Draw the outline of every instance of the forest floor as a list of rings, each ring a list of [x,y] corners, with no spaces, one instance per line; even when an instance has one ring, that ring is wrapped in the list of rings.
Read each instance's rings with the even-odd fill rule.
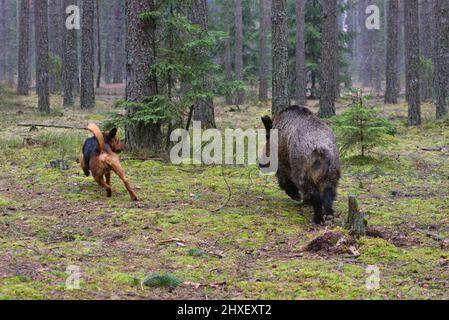
[[[224,172],[232,192],[231,200],[223,209],[215,212],[227,199],[228,189],[220,167],[182,165],[177,166],[161,161],[132,160],[132,154],[121,154],[122,164],[141,201],[132,204],[120,180],[113,175],[113,197],[108,200],[91,178],[84,177],[77,162],[87,132],[61,129],[41,129],[34,131],[16,125],[23,122],[53,123],[83,126],[89,121],[102,122],[111,110],[115,97],[100,91],[95,112],[62,109],[60,96],[52,96],[52,115],[43,117],[36,114],[36,96],[18,98],[12,90],[3,88],[0,94],[0,263],[0,299],[449,299],[449,122],[434,122],[431,104],[424,105],[425,123],[419,128],[406,128],[406,104],[381,106],[383,112],[398,125],[398,133],[388,148],[374,152],[371,158],[363,159],[355,157],[343,159],[343,175],[336,204],[337,216],[334,227],[311,224],[312,210],[291,200],[278,188],[275,178],[260,176],[257,167],[225,167]],[[347,199],[350,194],[356,195],[371,227],[377,230],[375,237],[363,237],[349,247],[350,240],[342,226],[347,212]],[[261,128],[260,116],[269,113],[269,105],[255,105],[243,112],[230,113],[228,107],[217,105],[217,122],[220,127]],[[141,286],[141,280],[147,275],[163,272],[177,277],[184,283],[175,288]],[[80,290],[70,290],[66,286],[68,265],[80,268]],[[305,250],[310,242],[323,235],[335,240],[316,253]],[[379,289],[369,291],[366,283],[372,279],[369,266],[378,267],[380,274]],[[50,169],[51,160],[68,160],[69,170]],[[340,101],[339,110],[348,102]]]

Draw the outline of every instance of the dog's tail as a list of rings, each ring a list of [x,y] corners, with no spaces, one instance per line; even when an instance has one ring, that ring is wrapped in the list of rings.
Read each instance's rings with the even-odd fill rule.
[[[104,139],[103,134],[96,124],[92,123],[90,123],[87,127],[87,129],[93,133],[98,143],[100,152],[103,152],[105,149],[105,143]]]

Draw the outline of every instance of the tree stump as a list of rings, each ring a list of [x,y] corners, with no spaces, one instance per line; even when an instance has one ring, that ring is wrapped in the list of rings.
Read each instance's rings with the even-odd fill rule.
[[[366,229],[365,218],[364,213],[359,210],[357,200],[355,196],[349,196],[348,201],[348,218],[346,224],[346,228],[350,230],[350,234],[355,237],[366,236]]]

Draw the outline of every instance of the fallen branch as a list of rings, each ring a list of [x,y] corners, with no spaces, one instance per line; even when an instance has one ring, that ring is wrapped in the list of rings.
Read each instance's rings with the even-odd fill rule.
[[[165,244],[174,242],[177,243],[182,243],[182,244],[186,241],[177,238],[173,238],[171,239],[163,240],[158,242],[158,244]]]
[[[36,127],[55,128],[68,129],[85,130],[89,130],[85,127],[72,126],[66,125],[48,124],[35,124],[29,123],[31,124],[24,123],[20,123],[16,125],[22,127]]]
[[[421,148],[422,151],[435,152],[440,152],[444,149],[441,147],[437,147],[435,148]]]

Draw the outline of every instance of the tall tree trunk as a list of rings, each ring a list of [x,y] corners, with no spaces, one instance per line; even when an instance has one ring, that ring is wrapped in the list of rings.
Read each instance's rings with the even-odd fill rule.
[[[38,109],[40,113],[50,113],[49,89],[48,66],[48,7],[47,0],[36,0],[35,9],[35,19],[36,41],[36,86],[38,97]]]
[[[288,89],[288,47],[287,0],[272,0],[272,50],[273,58],[272,66],[273,64],[272,78],[272,114],[278,114],[289,107],[290,103]]]
[[[49,8],[48,6],[49,14],[49,51],[52,55],[51,64],[50,63],[49,84],[50,92],[55,93],[60,90],[61,78],[60,70],[56,67],[62,57],[62,37],[61,30],[62,32],[61,24],[63,23],[61,15],[61,0],[49,0]]]
[[[225,68],[225,79],[228,83],[232,81],[232,77],[231,54],[231,49],[229,17],[229,0],[224,0],[223,7],[223,19],[224,31],[229,36],[225,39],[224,46],[224,57],[223,57]],[[233,104],[232,94],[227,94],[225,98],[227,106]]]
[[[114,30],[114,18],[113,20],[114,12],[114,1],[110,1],[107,6],[107,11],[106,18],[107,16],[106,29],[107,37],[106,46],[106,50],[104,51],[105,69],[105,84],[112,84],[113,72],[113,49],[114,35],[115,37]]]
[[[94,15],[95,7],[94,0],[83,0],[82,21],[82,37],[81,60],[81,90],[80,107],[83,109],[90,109],[95,107],[94,73]]]
[[[433,0],[422,0],[420,11],[420,27],[421,25],[420,34],[420,41],[421,55],[428,59],[432,58],[433,39],[432,32],[432,27],[433,19],[432,14]]]
[[[323,4],[323,13],[324,17],[322,39],[322,51],[321,74],[320,89],[321,93],[320,102],[320,108],[319,113],[320,117],[330,117],[336,114],[335,106],[337,78],[338,52],[338,41],[337,34],[338,30],[337,11],[337,0],[326,0]]]
[[[140,19],[139,15],[145,12],[154,10],[154,0],[144,1],[126,0],[126,41],[127,65],[126,100],[131,103],[136,102],[141,102],[144,98],[158,93],[157,81],[154,76],[149,76],[151,67],[155,63],[156,55],[156,31],[157,23],[154,18],[145,21]],[[138,122],[127,126],[125,130],[127,147],[133,150],[149,150],[150,152],[159,153],[162,147],[162,135],[160,123],[155,124],[151,123]],[[128,108],[127,113],[130,116],[137,111],[135,108]]]
[[[259,34],[260,48],[260,55],[259,96],[259,100],[264,101],[268,100],[268,78],[269,74],[268,49],[268,42],[269,20],[268,15],[267,0],[259,0],[260,28]]]
[[[382,10],[385,5],[384,1],[378,0],[374,3],[380,8],[380,30],[373,30],[373,36],[374,42],[372,51],[374,55],[373,58],[372,63],[374,91],[379,95],[382,91],[382,82],[386,63],[385,62],[385,37],[386,27],[385,29],[386,21],[385,10],[386,9]]]
[[[19,22],[19,41],[18,64],[18,84],[17,91],[19,95],[28,95],[29,89],[29,70],[30,68],[29,51],[30,39],[29,41],[30,34],[29,15],[30,11],[29,4],[29,0],[20,0]]]
[[[373,83],[373,62],[375,57],[375,53],[374,46],[375,40],[376,30],[369,30],[366,26],[366,20],[368,16],[366,14],[366,9],[369,4],[372,4],[367,0],[359,0],[359,28],[360,32],[359,39],[360,43],[359,58],[359,81],[362,83],[363,87],[372,87]]]
[[[305,41],[304,37],[305,29],[305,0],[296,0],[296,96],[297,104],[302,105],[306,105],[306,90],[307,84],[306,80],[305,59]]]
[[[195,121],[201,121],[203,128],[216,128],[215,120],[213,100],[211,97],[206,97],[204,98],[198,98],[195,104],[194,112],[193,116]],[[206,33],[208,29],[208,11],[207,0],[192,0],[192,14],[191,19],[193,24],[200,26]],[[209,79],[206,78],[201,80],[203,81],[202,87],[204,91],[209,91],[210,87],[209,83]]]
[[[235,56],[235,60],[236,80],[243,81],[243,28],[242,5],[242,0],[235,0],[235,27],[236,31]],[[244,103],[244,92],[240,89],[237,93],[236,104],[240,105]]]
[[[399,63],[399,23],[399,0],[388,0],[387,25],[387,36],[386,59],[386,79],[385,104],[398,104],[399,88],[399,78],[400,74]]]
[[[63,103],[64,107],[69,107],[74,105],[74,89],[75,80],[77,77],[78,68],[77,55],[76,51],[77,49],[77,29],[72,29],[64,28],[63,39],[63,46],[62,73]],[[61,13],[65,18],[67,15],[65,11],[68,6],[77,4],[77,0],[63,0],[62,12]]]
[[[113,79],[113,83],[122,83],[123,79],[123,70],[122,47],[122,1],[115,0],[114,24],[115,24],[114,31],[115,29],[114,52],[114,66]]]
[[[436,118],[439,119],[445,118],[448,114],[448,104],[447,106],[449,79],[449,2],[445,0],[434,0],[434,22],[435,26],[434,35],[434,51],[433,55],[434,65],[434,88],[436,99]]]
[[[96,0],[96,21],[97,29],[96,27],[97,35],[97,66],[98,70],[96,84],[96,88],[100,88],[102,72],[102,68],[101,49],[101,37],[100,16],[101,12],[99,0]]]
[[[419,72],[419,60],[420,55],[419,44],[419,24],[417,23],[419,18],[418,0],[407,0],[404,4],[405,38],[406,64],[406,94],[408,105],[408,125],[421,125],[420,93]]]
[[[7,36],[7,17],[8,19],[7,10],[7,0],[1,0],[0,5],[0,17],[1,15],[0,23],[0,80],[4,80],[8,77],[6,77],[7,71],[6,73],[7,51],[7,45],[8,41]]]

